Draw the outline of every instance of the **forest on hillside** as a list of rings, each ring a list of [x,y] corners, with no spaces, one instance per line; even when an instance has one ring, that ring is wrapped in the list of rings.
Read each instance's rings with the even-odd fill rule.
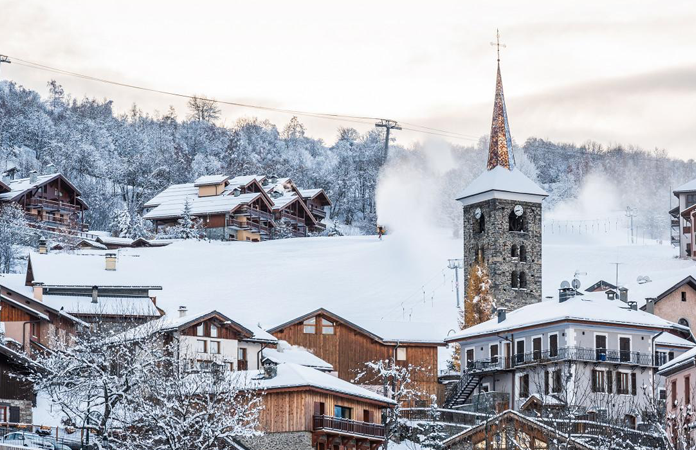
[[[308,136],[302,122],[294,117],[281,126],[253,117],[240,119],[231,126],[221,126],[220,110],[213,101],[193,98],[183,114],[171,108],[165,112],[145,113],[134,104],[126,114],[115,114],[112,99],[73,98],[55,81],[49,82],[47,98],[7,80],[0,83],[0,171],[16,166],[21,177],[31,170],[43,171],[51,163],[77,185],[90,207],[87,218],[92,229],[109,230],[118,211],[126,210],[136,216],[143,203],[170,184],[190,182],[200,175],[222,173],[231,175],[262,174],[291,177],[298,186],[324,188],[332,200],[331,217],[339,223],[364,232],[373,232],[379,211],[376,196],[381,177],[388,170],[405,175],[401,181],[432,192],[431,212],[439,224],[459,232],[462,212],[454,199],[457,193],[485,167],[487,136],[467,146],[428,141],[405,147],[392,140],[388,161],[383,162],[384,129],[376,129],[361,133],[350,127],[337,127],[335,142],[330,144]],[[637,222],[655,238],[667,238],[669,227],[670,188],[696,177],[695,161],[670,158],[665,150],[646,150],[630,146],[614,145],[606,147],[591,141],[581,145],[557,143],[531,137],[515,150],[518,167],[547,190],[550,196],[545,205],[547,209],[576,197],[589,175],[600,175],[614,185],[622,203],[635,209]],[[603,208],[603,199],[597,198],[597,208]]]

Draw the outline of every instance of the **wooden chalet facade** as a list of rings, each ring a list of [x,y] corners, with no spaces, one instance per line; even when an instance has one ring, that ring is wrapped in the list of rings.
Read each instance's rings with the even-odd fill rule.
[[[222,175],[212,175],[198,178],[196,182],[171,186],[144,204],[144,218],[153,222],[157,232],[176,226],[181,218],[186,204],[188,203],[191,215],[199,220],[207,237],[213,239],[247,241],[255,242],[276,238],[287,230],[294,237],[305,237],[311,232],[321,231],[326,228],[320,221],[326,217],[324,207],[331,204],[323,190],[311,190],[311,209],[306,202],[301,192],[290,179],[279,179],[260,176],[243,176],[232,178]],[[317,216],[312,213],[313,209]]]
[[[427,406],[431,394],[442,398],[444,388],[438,381],[438,347],[444,346],[443,340],[428,340],[414,339],[406,333],[402,335],[381,336],[376,332],[347,320],[325,309],[319,309],[267,330],[274,336],[291,344],[307,348],[320,358],[331,364],[341,380],[353,381],[357,374],[366,370],[366,363],[378,360],[395,360],[396,364],[404,367],[410,365],[421,368],[413,373],[413,381],[416,388],[425,394],[416,406]],[[381,379],[367,377],[362,383],[366,385],[381,386]],[[419,324],[410,324],[417,328]]]
[[[288,363],[275,366],[265,366],[259,377],[252,377],[257,389],[263,392],[262,399],[264,406],[259,419],[260,429],[265,435],[242,440],[245,447],[254,450],[377,450],[385,441],[385,430],[382,424],[382,410],[393,407],[394,402],[370,391],[314,369]]]
[[[22,206],[30,226],[63,233],[75,234],[87,231],[88,227],[84,220],[84,213],[88,208],[87,204],[82,200],[80,191],[60,173],[45,175],[38,175],[33,170],[29,178],[11,179],[8,175],[4,175],[0,187],[0,203],[12,202]]]

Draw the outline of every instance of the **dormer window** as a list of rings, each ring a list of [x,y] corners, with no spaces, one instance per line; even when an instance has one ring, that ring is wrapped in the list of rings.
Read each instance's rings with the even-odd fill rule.
[[[303,326],[303,330],[304,334],[316,334],[316,317],[312,317],[304,321]]]

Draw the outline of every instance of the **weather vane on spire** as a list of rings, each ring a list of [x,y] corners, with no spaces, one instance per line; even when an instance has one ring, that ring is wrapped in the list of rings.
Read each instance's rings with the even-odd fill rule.
[[[496,42],[491,42],[490,45],[492,46],[496,46],[497,48],[497,61],[500,62],[500,49],[501,47],[506,48],[506,45],[500,43],[500,36],[499,29],[495,30],[497,31]]]

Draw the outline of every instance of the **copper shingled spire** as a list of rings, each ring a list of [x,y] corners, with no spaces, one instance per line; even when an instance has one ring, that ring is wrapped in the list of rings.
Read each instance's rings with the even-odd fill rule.
[[[499,50],[502,45],[499,40],[500,36],[498,32],[497,37],[497,42],[491,44],[498,47],[498,61],[495,98],[490,137],[489,151],[487,169],[490,170],[498,166],[502,166],[510,170],[514,169],[514,157],[512,151],[512,144],[504,97],[502,80],[500,68]]]

